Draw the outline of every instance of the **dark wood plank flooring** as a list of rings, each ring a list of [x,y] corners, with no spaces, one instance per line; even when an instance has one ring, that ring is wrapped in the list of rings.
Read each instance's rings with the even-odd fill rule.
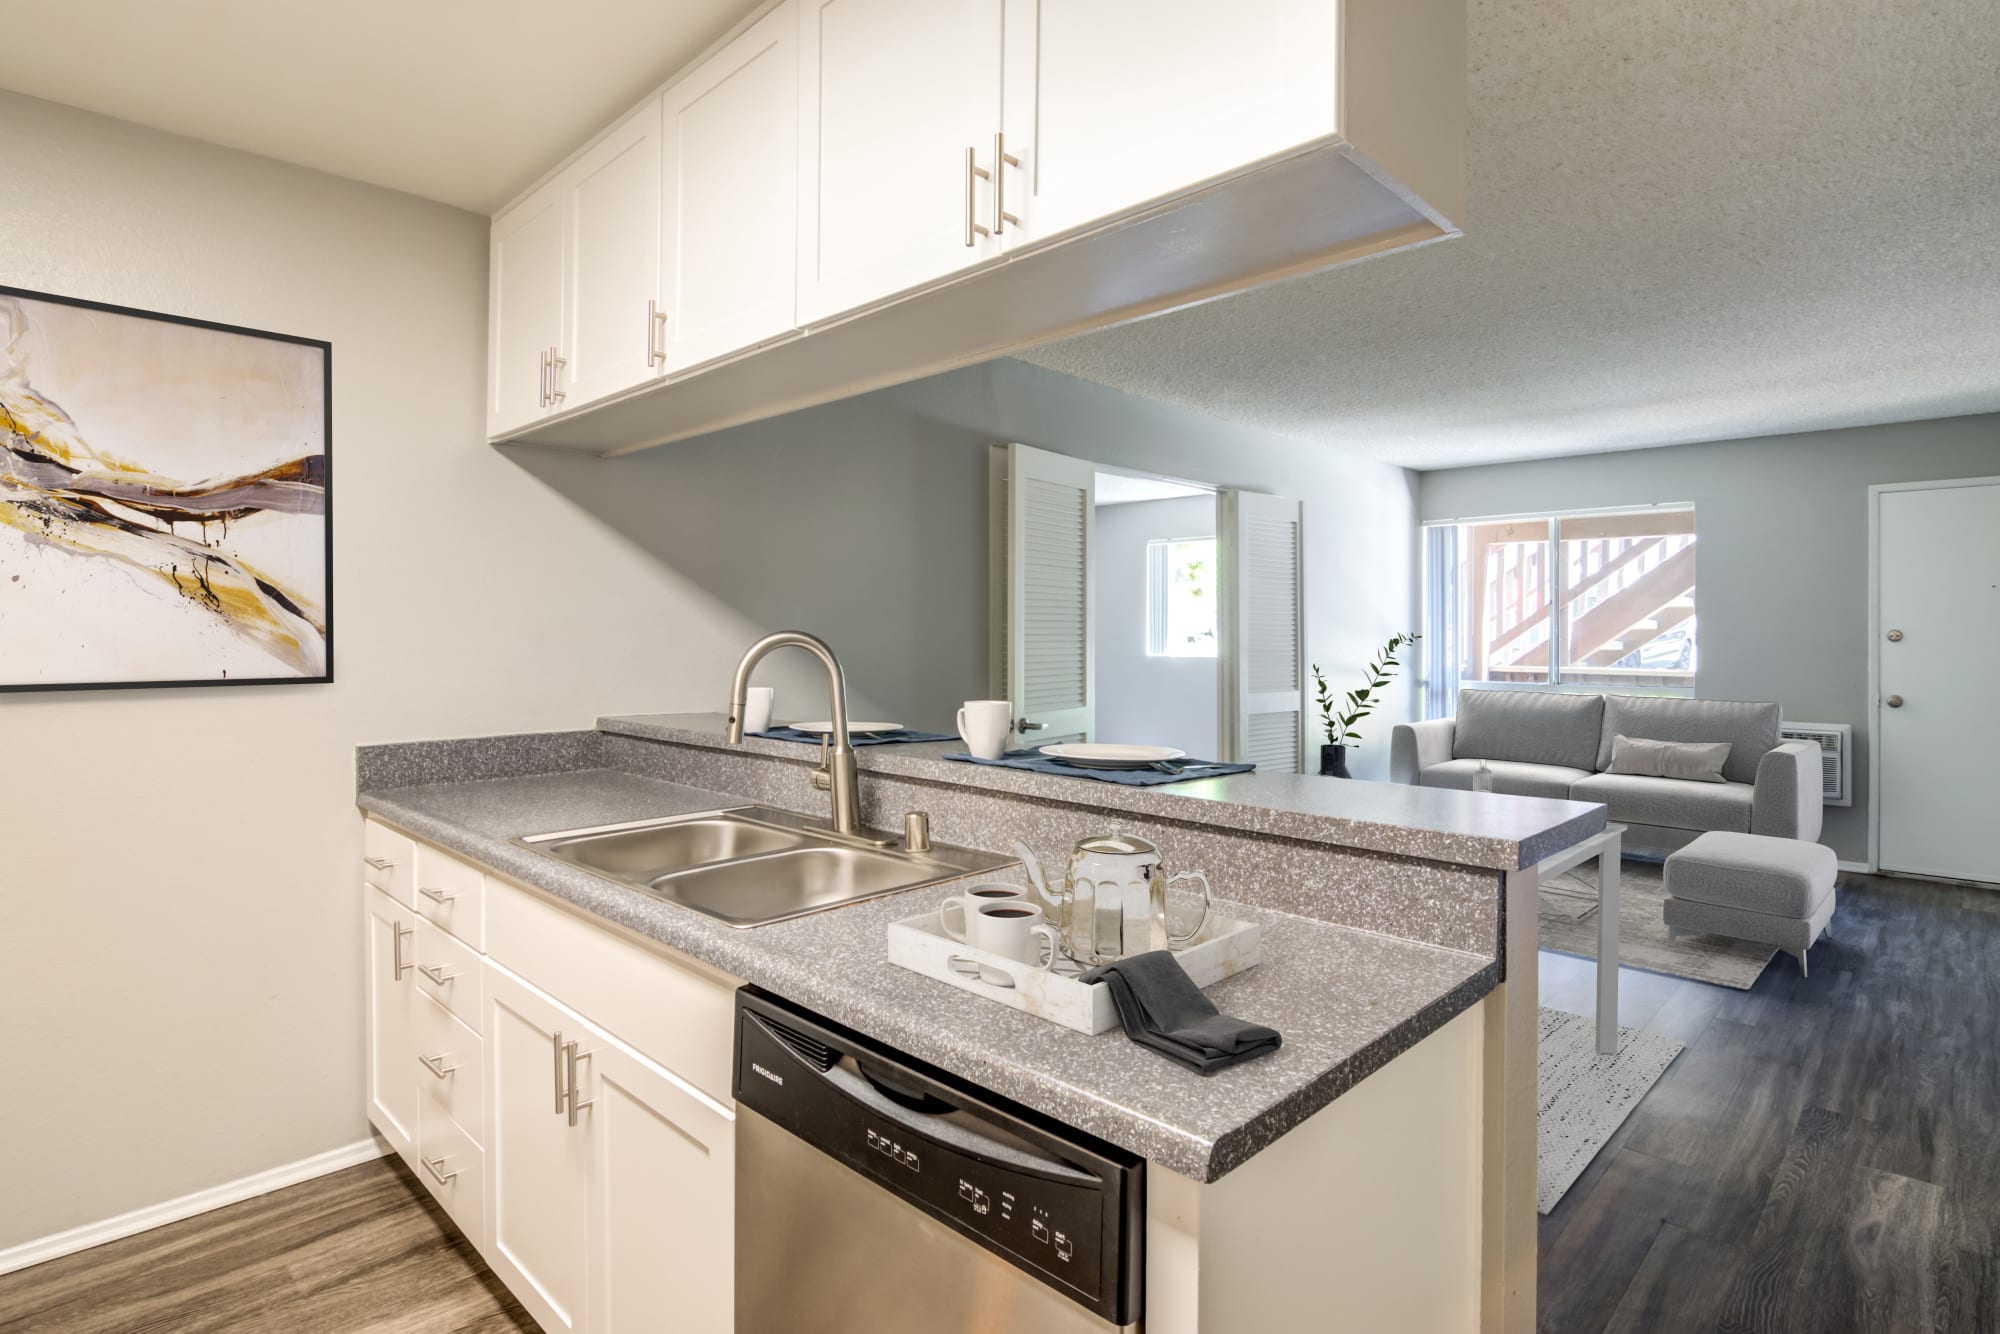
[[[503,1288],[423,1188],[393,1157],[340,1172],[0,1278],[0,1333],[18,1334],[392,1334],[539,1334],[539,1327]]]
[[[1620,1023],[1676,1036],[1689,1045],[1540,1227],[1539,1328],[1552,1334],[1710,1334],[1838,1334],[1842,1331],[2000,1331],[2000,892],[1844,873],[1833,940],[1813,947],[1809,978],[1780,954],[1747,993],[1622,969]],[[1594,963],[1543,953],[1543,1005],[1589,1014],[1594,994]]]

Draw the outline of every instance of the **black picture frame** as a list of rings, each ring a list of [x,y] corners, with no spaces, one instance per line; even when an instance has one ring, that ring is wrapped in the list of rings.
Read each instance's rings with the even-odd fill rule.
[[[261,677],[18,683],[0,682],[0,693],[44,693],[73,691],[140,690],[212,687],[326,685],[335,682],[335,607],[332,346],[330,341],[149,310],[0,284],[0,297],[13,297],[214,332],[257,338],[313,349],[319,353],[322,403],[323,569],[324,670],[321,674]]]

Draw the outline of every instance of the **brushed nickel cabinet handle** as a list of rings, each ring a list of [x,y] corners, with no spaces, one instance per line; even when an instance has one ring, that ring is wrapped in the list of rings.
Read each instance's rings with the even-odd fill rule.
[[[422,896],[441,905],[449,904],[457,898],[460,894],[431,887],[420,887],[417,892]]]
[[[460,1067],[456,1065],[444,1065],[445,1054],[433,1057],[419,1054],[417,1058],[420,1064],[433,1075],[440,1080],[446,1079]]]
[[[548,350],[544,349],[539,353],[538,378],[538,406],[547,407],[550,401],[549,394],[549,371]]]
[[[592,1053],[579,1051],[577,1041],[569,1041],[565,1047],[565,1064],[568,1088],[567,1097],[567,1124],[573,1127],[579,1124],[578,1115],[581,1110],[592,1107],[594,1100],[578,1100],[577,1062],[581,1058],[588,1058]]]
[[[1021,167],[1020,158],[1006,153],[1004,143],[1004,132],[996,132],[994,139],[994,156],[995,166],[992,173],[994,188],[994,221],[991,234],[998,236],[1003,233],[1006,224],[1020,225],[1020,218],[1006,211],[1004,203],[1004,185],[1007,166]]]
[[[552,1034],[554,1059],[555,1113],[560,1114],[564,1113],[567,1094],[564,1083],[565,1069],[565,1048],[562,1031],[557,1030]]]
[[[458,1174],[456,1168],[449,1172],[443,1170],[448,1157],[442,1155],[435,1159],[420,1155],[420,1162],[427,1172],[441,1185],[448,1185]]]
[[[1885,702],[1888,707],[1893,708],[1901,708],[1904,703],[1903,697],[1899,694],[1893,694],[1888,696]]]
[[[566,392],[559,388],[560,380],[559,369],[567,365],[567,359],[559,357],[557,349],[551,348],[550,353],[550,397],[552,406],[566,397]]]
[[[417,964],[417,971],[434,984],[440,986],[447,985],[454,981],[458,974],[441,966]]]
[[[968,145],[965,151],[964,164],[964,245],[969,248],[976,245],[975,236],[991,236],[990,230],[975,219],[976,201],[976,180],[981,179],[991,179],[991,173],[976,164],[976,149]]]
[[[668,317],[666,312],[657,310],[657,299],[652,299],[647,302],[647,366],[651,368],[664,363],[666,359],[666,354],[661,344],[659,336],[667,322]]]
[[[369,856],[363,859],[365,864],[374,869],[381,872],[387,872],[393,870],[397,864],[393,859]]]
[[[400,981],[406,972],[410,970],[410,965],[404,960],[403,941],[406,936],[413,936],[414,928],[404,929],[399,921],[394,921],[393,926],[393,981]]]

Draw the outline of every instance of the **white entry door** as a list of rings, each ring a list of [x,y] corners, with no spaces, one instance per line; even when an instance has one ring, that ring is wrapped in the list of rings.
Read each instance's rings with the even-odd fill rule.
[[[1256,763],[1260,770],[1296,773],[1302,768],[1306,711],[1303,620],[1302,505],[1298,500],[1226,490],[1218,495],[1218,566],[1223,596],[1218,611],[1218,714],[1223,760]]]
[[[1879,821],[1880,869],[2000,883],[2000,848],[1989,827],[2000,792],[1994,761],[1994,738],[2000,734],[2000,701],[1988,686],[2000,654],[2000,478],[1911,489],[1877,488],[1879,616],[1875,646],[1878,692],[1875,704],[1876,785],[1873,794]]]
[[[1017,746],[1095,739],[1095,615],[1093,576],[1095,556],[1095,464],[1018,444],[1009,444],[1004,491],[1007,517],[1003,551],[997,553],[1005,568],[1007,615],[999,654],[1006,664],[1007,697],[1014,703]]]

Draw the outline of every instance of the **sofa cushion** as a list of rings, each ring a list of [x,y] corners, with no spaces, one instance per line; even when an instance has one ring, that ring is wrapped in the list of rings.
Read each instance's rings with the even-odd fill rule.
[[[1672,742],[1630,737],[1614,735],[1608,772],[1674,778],[1687,781],[1724,782],[1721,771],[1731,747],[1729,742]]]
[[[1670,778],[1619,774],[1591,774],[1573,783],[1569,793],[1572,800],[1604,803],[1610,821],[1697,830],[1726,830],[1749,834],[1754,785],[1739,783],[1702,783]]]
[[[1669,896],[1750,911],[1802,919],[1808,917],[1835,888],[1837,856],[1828,846],[1796,840],[1711,831],[1668,857],[1663,874]]]
[[[1578,780],[1591,776],[1588,770],[1501,760],[1487,760],[1493,779],[1493,791],[1508,795],[1568,799],[1571,785]],[[1481,762],[1477,759],[1455,759],[1430,766],[1422,771],[1419,781],[1422,786],[1471,790],[1473,777]]]
[[[1724,779],[1732,783],[1754,783],[1759,760],[1779,743],[1780,707],[1777,703],[1705,700],[1611,694],[1603,697],[1604,707],[1600,743],[1593,768],[1608,770],[1614,735],[1667,741],[1728,742],[1731,750],[1721,769]]]
[[[1453,758],[1499,760],[1593,770],[1601,767],[1597,758],[1604,708],[1601,695],[1509,690],[1464,689],[1460,692],[1453,738]]]

